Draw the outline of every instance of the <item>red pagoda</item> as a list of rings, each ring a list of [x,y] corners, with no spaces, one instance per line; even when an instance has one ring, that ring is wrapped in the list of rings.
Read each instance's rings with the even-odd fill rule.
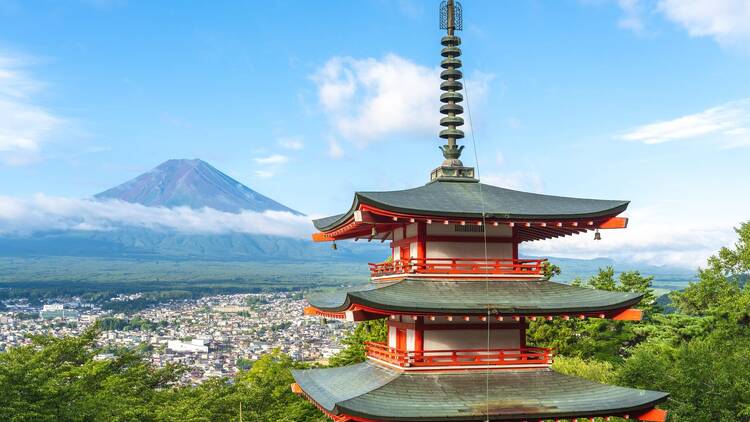
[[[387,318],[388,342],[367,344],[367,361],[346,367],[294,371],[293,390],[310,400],[334,421],[579,421],[615,417],[646,421],[665,421],[667,412],[654,407],[667,399],[667,393],[605,385],[552,371],[553,351],[525,345],[528,320],[607,318],[618,320],[640,320],[641,312],[633,307],[643,298],[641,294],[594,290],[549,281],[544,273],[545,259],[519,259],[518,244],[593,231],[626,228],[628,219],[617,216],[627,209],[628,201],[584,199],[527,193],[483,184],[476,179],[474,169],[461,163],[462,113],[460,38],[453,33],[462,27],[460,3],[449,0],[441,4],[441,27],[448,32],[442,39],[441,126],[443,163],[431,172],[428,184],[408,190],[380,192],[357,192],[348,212],[313,221],[318,231],[312,238],[320,242],[354,239],[390,241],[392,254],[384,263],[370,264],[371,284],[352,290],[309,296],[306,314],[355,321]]]

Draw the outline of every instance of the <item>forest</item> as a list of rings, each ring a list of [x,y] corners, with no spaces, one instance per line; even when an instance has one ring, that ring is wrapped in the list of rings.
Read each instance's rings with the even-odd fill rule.
[[[736,228],[738,239],[732,247],[723,248],[709,259],[696,280],[683,290],[671,293],[667,302],[655,300],[651,279],[634,270],[617,274],[612,268],[603,268],[592,278],[574,280],[575,284],[591,288],[644,293],[642,322],[628,322],[604,320],[533,321],[528,330],[528,344],[556,348],[554,370],[606,383],[670,392],[670,399],[662,407],[669,409],[669,421],[750,421],[750,282],[750,221]],[[174,366],[155,368],[149,365],[138,350],[118,350],[115,358],[110,360],[93,359],[99,352],[95,340],[102,329],[117,329],[116,320],[92,327],[83,336],[58,339],[46,337],[35,338],[32,345],[12,349],[0,355],[0,416],[11,421],[322,421],[326,418],[312,405],[292,393],[290,369],[305,366],[278,352],[265,355],[232,379],[215,379],[197,386],[178,386],[177,381],[186,368]],[[346,348],[328,362],[334,367],[364,360],[364,341],[385,339],[384,320],[360,323],[345,341]]]

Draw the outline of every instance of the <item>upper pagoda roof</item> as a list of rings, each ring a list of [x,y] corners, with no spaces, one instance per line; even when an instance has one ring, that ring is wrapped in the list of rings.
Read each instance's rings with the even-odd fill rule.
[[[350,220],[361,205],[367,205],[378,209],[406,215],[445,217],[482,218],[482,213],[486,213],[486,218],[526,220],[561,219],[580,219],[608,217],[616,216],[627,208],[630,201],[589,199],[537,194],[513,190],[480,183],[473,178],[466,181],[435,181],[416,188],[402,190],[378,192],[356,192],[352,206],[346,213],[314,220],[315,227],[321,231],[329,231]]]
[[[572,314],[600,314],[613,315],[638,303],[644,294],[607,291],[574,286],[548,281],[454,281],[415,279],[408,278],[394,283],[373,283],[357,288],[310,295],[307,299],[311,306],[325,312],[339,312],[361,308],[375,309],[384,312],[450,315],[485,315],[488,308],[499,314],[515,316],[530,316]]]
[[[668,393],[606,385],[571,376],[563,375],[548,369],[530,370],[469,371],[434,373],[406,373],[368,362],[344,367],[292,371],[296,382],[308,397],[332,415],[345,415],[384,421],[452,421],[485,420],[488,412],[491,420],[532,420],[630,415],[633,419],[668,398]]]

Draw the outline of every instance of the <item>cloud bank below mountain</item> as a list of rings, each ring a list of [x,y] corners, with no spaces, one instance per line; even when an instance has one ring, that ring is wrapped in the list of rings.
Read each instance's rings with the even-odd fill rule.
[[[38,194],[28,198],[20,198],[0,195],[0,235],[26,235],[41,231],[60,230],[107,231],[130,227],[158,230],[168,230],[188,234],[214,234],[239,233],[269,235],[299,238],[308,238],[314,230],[309,216],[296,215],[285,211],[244,211],[237,213],[224,212],[209,208],[192,209],[187,207],[152,207],[116,200],[95,200],[58,197]]]

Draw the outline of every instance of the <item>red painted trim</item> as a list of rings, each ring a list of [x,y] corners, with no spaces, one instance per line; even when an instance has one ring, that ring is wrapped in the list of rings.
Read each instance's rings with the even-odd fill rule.
[[[417,242],[418,240],[417,236],[414,236],[410,237],[405,237],[399,240],[391,242],[391,246],[392,248],[397,247],[401,247],[405,245],[409,245],[414,242]]]
[[[617,314],[612,317],[613,320],[632,321],[641,321],[643,318],[643,311],[639,309],[635,309],[631,308],[632,309],[627,309]]]
[[[425,331],[435,331],[458,330],[486,330],[488,324],[486,323],[454,324],[429,324],[425,323],[423,327]],[[519,329],[525,326],[521,323],[499,323],[491,322],[489,325],[491,329],[495,330],[504,329]]]
[[[547,259],[525,259],[521,260],[509,258],[488,259],[480,258],[423,258],[407,257],[402,253],[399,260],[379,263],[368,263],[372,277],[390,276],[409,273],[450,275],[448,274],[479,274],[488,276],[493,274],[531,276],[541,276],[543,269],[543,264]],[[407,249],[402,245],[401,250]]]
[[[483,236],[465,236],[443,235],[427,235],[426,240],[429,242],[445,242],[468,243],[483,243],[485,240]],[[492,236],[486,238],[487,243],[509,243],[513,242],[513,237]]]
[[[424,324],[424,317],[419,316],[415,322],[414,332],[415,342],[414,350],[417,352],[420,352],[424,350],[424,332],[423,328]]]
[[[599,224],[599,228],[604,229],[619,229],[626,228],[628,224],[628,218],[620,217],[613,217],[603,221]]]
[[[398,328],[396,330],[396,349],[406,349],[407,345],[407,330]]]
[[[484,238],[480,236],[479,237],[469,236],[437,235],[431,235],[421,234],[418,232],[417,236],[406,237],[402,239],[391,242],[391,247],[400,247],[406,244],[410,244],[416,242],[444,242],[467,243],[480,243],[484,242]],[[510,243],[514,242],[514,237],[487,237],[487,243]],[[417,223],[421,226],[425,227],[426,232],[426,223]]]
[[[426,259],[426,237],[427,239],[426,230],[426,222],[418,222],[417,225],[417,259]]]
[[[377,359],[402,367],[409,367],[413,368],[422,367],[460,366],[465,367],[491,365],[507,366],[530,365],[548,365],[552,363],[552,350],[545,348],[502,348],[490,349],[482,348],[476,349],[420,350],[410,351],[399,346],[395,348],[389,347],[386,343],[374,342],[365,342],[367,356]]]
[[[665,422],[667,417],[667,411],[660,409],[654,408],[649,411],[638,416],[638,420],[642,421],[657,422]]]
[[[396,328],[405,329],[414,329],[416,324],[412,323],[400,321],[397,321],[391,320],[389,317],[387,324],[388,326]]]

